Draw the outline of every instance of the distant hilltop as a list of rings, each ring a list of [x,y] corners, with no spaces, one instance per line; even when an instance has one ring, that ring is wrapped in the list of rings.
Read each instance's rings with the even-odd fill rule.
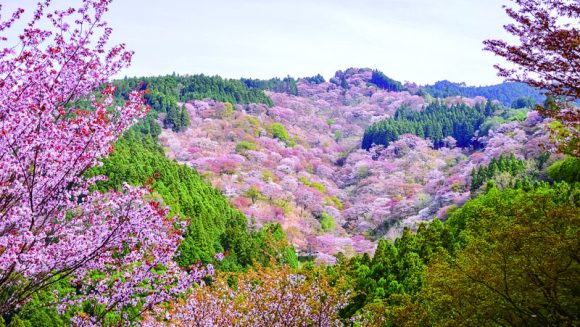
[[[485,86],[469,86],[462,82],[453,82],[446,80],[439,81],[431,85],[418,85],[414,83],[403,83],[389,77],[379,70],[368,68],[349,68],[343,71],[339,69],[328,82],[347,89],[352,86],[374,85],[382,89],[395,92],[406,91],[415,95],[430,96],[436,98],[444,98],[456,96],[471,98],[481,96],[491,100],[496,100],[507,106],[517,107],[519,103],[525,102],[527,104],[542,103],[546,97],[538,90],[523,83],[513,82],[504,82],[500,84]],[[297,95],[296,82],[301,80],[317,84],[326,83],[325,79],[319,74],[314,76],[295,79],[289,76],[282,79],[278,78],[273,78],[269,80],[242,79],[248,87]]]
[[[152,77],[127,78],[123,79],[133,85],[138,85],[141,80],[155,83],[160,79],[165,80],[186,79],[188,85],[193,84],[197,86],[191,95],[191,99],[213,98],[211,89],[231,89],[240,94],[231,99],[220,98],[216,100],[247,103],[254,102],[271,104],[268,98],[256,93],[252,93],[251,90],[258,90],[298,95],[298,83],[325,84],[329,87],[335,87],[347,89],[352,87],[375,86],[380,89],[395,92],[408,92],[413,95],[417,95],[425,97],[444,98],[459,96],[469,98],[474,98],[479,96],[492,100],[496,100],[509,107],[521,107],[522,102],[526,106],[544,102],[545,98],[541,91],[523,83],[513,82],[504,82],[500,84],[487,86],[468,86],[462,82],[457,83],[446,80],[439,81],[431,85],[420,85],[410,82],[403,83],[388,76],[379,70],[368,68],[349,68],[343,71],[339,70],[327,81],[320,73],[314,76],[297,78],[288,76],[282,78],[278,77],[267,79],[256,79],[250,78],[228,79],[217,76],[210,76],[202,74],[190,75],[171,75]],[[209,83],[215,86],[209,90],[204,89]],[[221,95],[229,92],[217,92]]]

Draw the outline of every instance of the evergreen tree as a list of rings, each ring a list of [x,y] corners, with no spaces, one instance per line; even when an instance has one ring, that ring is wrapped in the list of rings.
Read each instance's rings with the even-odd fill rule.
[[[484,121],[488,111],[491,113],[495,112],[496,105],[489,103],[483,108],[480,106],[470,107],[464,104],[454,105],[449,108],[443,102],[435,101],[427,106],[424,110],[417,112],[405,107],[399,108],[393,117],[373,124],[366,129],[362,141],[362,148],[368,149],[373,145],[383,145],[387,146],[390,142],[397,140],[401,134],[409,133],[431,140],[436,148],[444,146],[443,138],[451,136],[457,140],[457,145],[461,147],[478,146],[478,144],[472,140],[475,132],[481,125]]]

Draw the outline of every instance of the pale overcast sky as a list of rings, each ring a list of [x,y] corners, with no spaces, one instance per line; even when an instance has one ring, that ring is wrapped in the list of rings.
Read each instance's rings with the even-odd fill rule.
[[[189,0],[114,0],[107,18],[114,31],[113,40],[124,42],[136,52],[132,67],[121,74],[132,76],[167,74],[174,72],[184,74],[202,73],[234,78],[244,77],[263,78],[278,76],[310,76],[320,73],[328,79],[335,71],[353,67],[377,68],[392,78],[424,84],[444,79],[476,85],[486,85],[500,82],[492,65],[500,60],[491,53],[482,51],[482,41],[489,38],[507,38],[502,26],[510,20],[501,8],[508,0],[296,0],[289,1],[271,0],[213,0],[209,1]],[[34,0],[8,0],[9,5],[16,3],[26,8]],[[56,4],[74,2],[71,0],[55,0]]]

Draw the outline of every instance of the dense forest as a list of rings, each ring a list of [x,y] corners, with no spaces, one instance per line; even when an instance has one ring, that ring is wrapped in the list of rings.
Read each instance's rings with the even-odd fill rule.
[[[368,82],[382,89],[397,92],[405,90],[405,87],[399,82],[388,77],[382,72],[378,70],[373,70],[371,80]]]
[[[498,100],[505,106],[517,105],[518,102],[525,101],[534,104],[539,104],[544,102],[545,96],[538,90],[524,83],[510,82],[505,82],[501,84],[488,86],[467,86],[463,83],[455,83],[445,80],[429,85],[425,86],[421,89],[435,98],[443,98],[453,96],[457,96],[472,97],[481,96],[491,100]]]
[[[171,96],[180,101],[184,102],[196,99],[211,98],[219,101],[237,104],[262,103],[272,105],[271,100],[264,93],[259,90],[249,88],[239,80],[225,79],[218,76],[207,76],[202,74],[200,75],[171,75],[155,77],[131,78],[126,78],[116,81],[117,90],[117,94],[122,96],[127,94],[131,90],[138,88],[160,93],[166,96]]]
[[[115,81],[116,95],[126,99],[130,91],[136,89],[147,90],[145,97],[149,106],[157,113],[163,114],[163,124],[165,128],[170,128],[176,131],[182,130],[189,125],[189,115],[177,102],[186,102],[191,100],[208,98],[230,103],[238,104],[262,103],[271,106],[273,101],[259,88],[251,88],[245,83],[238,80],[224,79],[218,76],[192,75],[183,76],[174,74],[165,76],[134,78],[126,78]]]
[[[480,166],[477,170],[473,169],[471,176],[471,190],[472,192],[478,189],[489,180],[499,174],[505,173],[510,176],[516,178],[514,184],[510,187],[519,188],[524,187],[529,188],[531,185],[528,176],[517,178],[520,175],[525,174],[526,164],[525,166],[525,161],[517,159],[513,154],[508,157],[501,155],[499,159],[493,158],[487,166]],[[537,164],[541,170],[542,162],[541,161]],[[547,157],[543,156],[544,160]]]
[[[410,133],[432,141],[436,148],[443,146],[445,138],[451,136],[456,140],[458,146],[464,147],[477,146],[477,143],[472,140],[476,132],[488,117],[492,116],[499,107],[489,101],[485,103],[479,103],[472,107],[462,104],[449,107],[441,102],[434,102],[430,104],[423,110],[419,112],[404,108],[398,109],[394,117],[376,123],[366,128],[362,141],[362,148],[367,149],[374,145],[382,145],[387,146],[393,141],[397,140],[400,135]]]
[[[247,78],[242,78],[241,81],[244,85],[251,89],[261,90],[265,90],[282,93],[285,93],[293,95],[297,95],[298,93],[296,81],[293,77],[288,76],[282,79],[278,78],[272,78],[268,80],[253,79]],[[318,79],[314,79],[315,82]]]

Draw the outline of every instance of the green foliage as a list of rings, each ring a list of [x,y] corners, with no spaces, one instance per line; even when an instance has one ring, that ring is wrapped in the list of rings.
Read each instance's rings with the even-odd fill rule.
[[[154,77],[132,78],[126,78],[115,81],[117,88],[117,95],[126,96],[132,89],[139,88],[143,90],[147,89],[151,92],[146,97],[153,109],[162,112],[166,112],[167,105],[164,105],[163,100],[170,105],[173,100],[183,102],[208,98],[223,102],[227,102],[235,104],[263,103],[269,106],[273,105],[272,100],[261,90],[248,88],[245,84],[238,80],[224,79],[218,76],[194,75],[182,75],[170,75]]]
[[[328,205],[332,205],[336,207],[337,209],[342,210],[343,208],[343,204],[341,200],[338,197],[334,196],[327,196],[325,199],[325,204]]]
[[[170,207],[170,215],[178,215],[190,221],[180,248],[180,254],[176,259],[180,265],[186,267],[199,261],[212,262],[215,253],[229,251],[233,255],[227,262],[227,269],[238,270],[249,265],[254,261],[269,262],[262,252],[253,250],[258,240],[254,232],[249,230],[246,217],[232,206],[220,191],[207,184],[193,169],[166,158],[160,146],[149,136],[143,136],[133,129],[116,143],[114,152],[103,162],[103,166],[90,171],[91,175],[103,174],[108,176],[108,181],[98,183],[99,190],[119,189],[124,182],[134,185],[149,184],[161,201]]]
[[[370,82],[371,83],[382,89],[393,91],[397,92],[405,90],[405,87],[399,82],[395,80],[390,78],[380,71],[378,70],[373,70],[372,75]]]
[[[322,184],[317,182],[313,182],[308,179],[309,178],[304,177],[300,177],[299,180],[301,182],[305,185],[313,188],[317,190],[322,193],[326,193],[326,187]]]
[[[247,116],[247,120],[251,127],[255,136],[259,136],[260,134],[260,122],[258,118],[251,116]]]
[[[524,121],[527,117],[529,110],[530,109],[524,108],[520,109],[506,109],[502,110],[501,115],[493,116],[486,119],[479,129],[479,135],[482,136],[488,135],[489,131],[497,129],[501,125],[508,122],[513,121]]]
[[[499,100],[504,106],[509,106],[516,102],[521,98],[528,99],[537,103],[542,103],[545,98],[541,93],[542,92],[523,83],[511,82],[505,82],[501,84],[486,86],[467,86],[463,83],[455,83],[444,80],[436,82],[435,84],[424,87],[423,91],[428,93],[434,97],[439,98],[444,98],[452,96],[462,96],[472,98],[478,96],[482,96],[490,100]]]
[[[232,220],[227,222],[226,228],[221,240],[226,250],[226,257],[218,266],[221,270],[230,271],[241,271],[240,262],[246,267],[257,265],[264,266],[269,266],[273,263],[294,267],[298,267],[298,261],[295,249],[287,242],[284,232],[279,224],[272,224],[266,225],[258,231],[252,231],[248,234],[246,224],[241,221]]]
[[[529,109],[525,108],[521,109],[512,109],[506,110],[505,116],[508,121],[514,121],[523,122],[527,117],[527,115],[529,111]]]
[[[541,185],[529,191],[511,189],[503,191],[493,189],[483,196],[469,202],[450,216],[449,224],[455,228],[464,227],[457,235],[462,238],[465,246],[450,257],[440,256],[432,265],[427,278],[427,284],[419,297],[419,309],[408,307],[407,311],[422,312],[421,320],[428,325],[513,325],[544,326],[573,325],[580,320],[580,301],[576,295],[580,282],[580,263],[577,257],[580,247],[578,240],[580,236],[580,188],[566,184],[558,184],[553,187]]]
[[[262,199],[264,197],[261,191],[259,190],[254,186],[251,186],[244,194],[244,196],[249,198],[251,199],[253,204],[255,204],[258,199]]]
[[[334,138],[337,142],[341,140],[343,135],[342,133],[343,132],[339,130],[335,130],[333,133]]]
[[[182,105],[177,104],[178,99],[176,96],[162,93],[156,90],[153,90],[146,94],[145,97],[147,103],[155,112],[164,114],[163,123],[165,128],[170,128],[174,131],[180,131],[186,128],[190,123],[190,118],[186,108]]]
[[[409,228],[405,228],[401,237],[392,242],[388,240],[380,240],[372,260],[366,256],[358,256],[342,263],[338,269],[349,277],[353,285],[354,294],[350,303],[341,313],[343,319],[353,316],[363,308],[373,303],[385,301],[404,295],[416,295],[421,289],[425,282],[427,265],[434,256],[452,251],[455,245],[450,227],[439,220],[435,220],[428,224],[420,224],[416,233],[412,233]]]
[[[222,114],[222,118],[229,118],[233,115],[234,109],[233,105],[231,103],[227,102],[225,102],[224,105],[224,109]]]
[[[32,327],[36,326],[57,327],[64,327],[69,325],[70,316],[62,316],[57,313],[56,309],[47,305],[50,300],[45,292],[42,292],[32,298],[31,301],[24,305],[18,312],[18,313],[7,318],[5,324],[4,319],[0,322],[0,326],[13,326]]]
[[[580,148],[580,137],[577,137],[568,127],[556,119],[548,124],[551,136],[550,137],[551,141],[556,143],[558,145],[559,151],[565,154],[574,156],[578,157],[578,152]]]
[[[257,238],[258,238],[257,247],[258,251],[266,251],[266,256],[262,256],[263,258],[267,257],[271,260],[280,264],[287,265],[293,268],[298,268],[298,258],[294,247],[288,244],[285,234],[280,224],[267,224],[258,231]],[[263,266],[268,266],[269,262],[261,261],[263,262],[257,262]]]
[[[242,78],[241,81],[244,85],[251,89],[262,90],[267,90],[280,93],[285,93],[293,95],[298,95],[298,91],[296,81],[293,77],[288,76],[283,79],[277,78],[278,77],[267,80],[253,79]]]
[[[265,168],[262,172],[262,179],[264,182],[268,182],[269,181],[274,180],[275,175],[274,174],[274,173],[266,169]]]
[[[237,143],[235,150],[238,153],[242,153],[248,150],[255,150],[256,148],[256,147],[255,143],[247,141],[241,141]]]
[[[516,159],[512,153],[509,157],[501,155],[498,159],[492,158],[488,166],[480,166],[477,170],[473,169],[471,175],[471,190],[472,192],[478,189],[489,180],[501,173],[506,172],[513,176],[517,176],[525,171],[526,166],[526,162],[523,160]],[[522,187],[530,183],[529,179],[519,179],[509,186],[512,187]]]
[[[548,169],[548,176],[555,181],[564,181],[570,183],[580,182],[580,158],[572,157],[567,157],[566,159],[558,161],[551,165]]]
[[[512,102],[511,107],[515,109],[528,108],[533,108],[536,103],[536,102],[533,98],[529,97],[520,97]]]
[[[273,138],[279,139],[279,140],[284,142],[288,145],[291,146],[295,144],[295,141],[291,139],[286,129],[282,124],[276,122],[271,125],[272,133]]]
[[[320,222],[321,228],[323,232],[329,232],[333,231],[335,226],[335,222],[332,216],[325,212],[323,212],[320,218]]]
[[[435,101],[427,106],[424,110],[417,112],[404,107],[398,109],[394,117],[375,123],[366,129],[362,141],[362,148],[369,149],[373,144],[386,146],[391,142],[397,140],[400,135],[407,133],[414,134],[423,138],[431,140],[436,148],[443,146],[443,139],[448,136],[454,137],[459,147],[474,146],[478,145],[472,141],[473,133],[479,129],[486,117],[491,116],[499,107],[489,102],[484,105],[480,103],[473,107],[462,104],[447,107],[443,102]]]
[[[395,242],[381,240],[372,259],[365,255],[339,261],[338,272],[347,275],[354,288],[350,303],[342,313],[343,319],[365,312],[376,325],[430,326],[435,325],[449,326],[526,325],[534,326],[573,325],[579,318],[580,301],[576,295],[580,281],[580,262],[576,259],[580,248],[580,186],[562,183],[551,186],[540,181],[528,189],[510,189],[500,190],[492,186],[480,197],[470,200],[462,207],[453,211],[446,222],[435,220],[428,224],[422,223],[414,234],[407,228]]]
[[[0,318],[0,326],[19,326],[34,327],[38,326],[55,327],[64,327],[70,325],[70,319],[75,312],[80,309],[75,307],[69,309],[63,315],[57,312],[56,306],[58,303],[55,291],[62,295],[70,293],[76,290],[71,286],[69,277],[63,279],[53,284],[52,289],[46,289],[36,293],[31,297],[29,301],[22,305],[17,312]]]

